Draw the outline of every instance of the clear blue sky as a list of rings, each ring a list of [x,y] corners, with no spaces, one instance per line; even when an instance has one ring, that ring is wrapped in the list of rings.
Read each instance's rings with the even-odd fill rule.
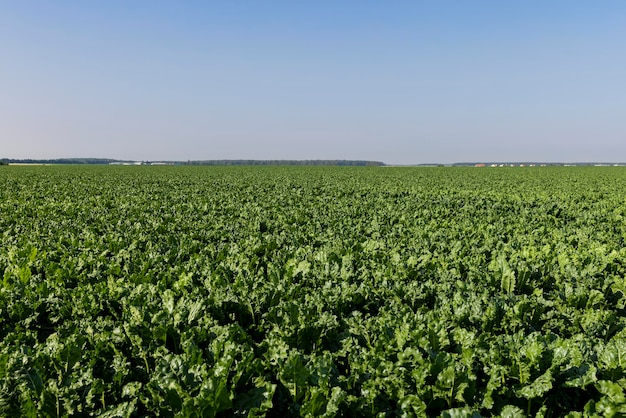
[[[22,158],[97,157],[144,160],[231,159],[368,159],[400,164],[469,161],[626,161],[626,1],[464,1],[87,1],[7,1],[0,4],[0,157]]]

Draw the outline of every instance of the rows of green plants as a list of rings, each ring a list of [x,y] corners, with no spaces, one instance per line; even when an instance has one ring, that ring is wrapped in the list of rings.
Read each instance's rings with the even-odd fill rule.
[[[403,168],[373,167],[2,167],[0,179],[0,416],[305,416],[620,416],[626,413],[626,171],[622,168]]]

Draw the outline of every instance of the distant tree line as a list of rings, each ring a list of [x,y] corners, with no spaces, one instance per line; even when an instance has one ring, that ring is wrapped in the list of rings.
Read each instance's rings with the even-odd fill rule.
[[[376,161],[356,160],[200,160],[190,161],[145,161],[141,164],[149,165],[155,163],[165,163],[175,165],[199,165],[222,166],[259,165],[290,165],[313,166],[385,166],[383,162]],[[0,159],[0,164],[75,164],[96,164],[105,165],[113,163],[131,163],[134,161],[94,158],[72,158],[50,159],[6,159]]]
[[[74,164],[108,164],[117,161],[112,159],[92,158],[72,158],[50,159],[11,159],[3,158],[5,159],[0,159],[0,163],[7,164]]]
[[[383,162],[376,161],[356,160],[200,160],[198,161],[188,161],[181,164],[187,165],[218,165],[222,166],[243,165],[288,165],[311,166],[385,166]]]

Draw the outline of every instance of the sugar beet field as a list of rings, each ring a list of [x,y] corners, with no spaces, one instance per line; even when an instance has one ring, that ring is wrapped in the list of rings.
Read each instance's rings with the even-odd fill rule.
[[[626,169],[618,167],[437,168],[249,167],[208,167],[0,166],[0,416],[210,417],[215,416],[428,416],[459,417],[498,416],[624,416],[626,408]]]

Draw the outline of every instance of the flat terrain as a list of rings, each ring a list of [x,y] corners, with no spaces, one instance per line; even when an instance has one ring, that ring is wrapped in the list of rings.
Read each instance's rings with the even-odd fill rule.
[[[569,412],[614,416],[625,413],[626,365],[626,167],[431,168],[327,167],[178,167],[41,166],[0,168],[0,415],[216,416],[306,416],[443,415],[562,416]]]

